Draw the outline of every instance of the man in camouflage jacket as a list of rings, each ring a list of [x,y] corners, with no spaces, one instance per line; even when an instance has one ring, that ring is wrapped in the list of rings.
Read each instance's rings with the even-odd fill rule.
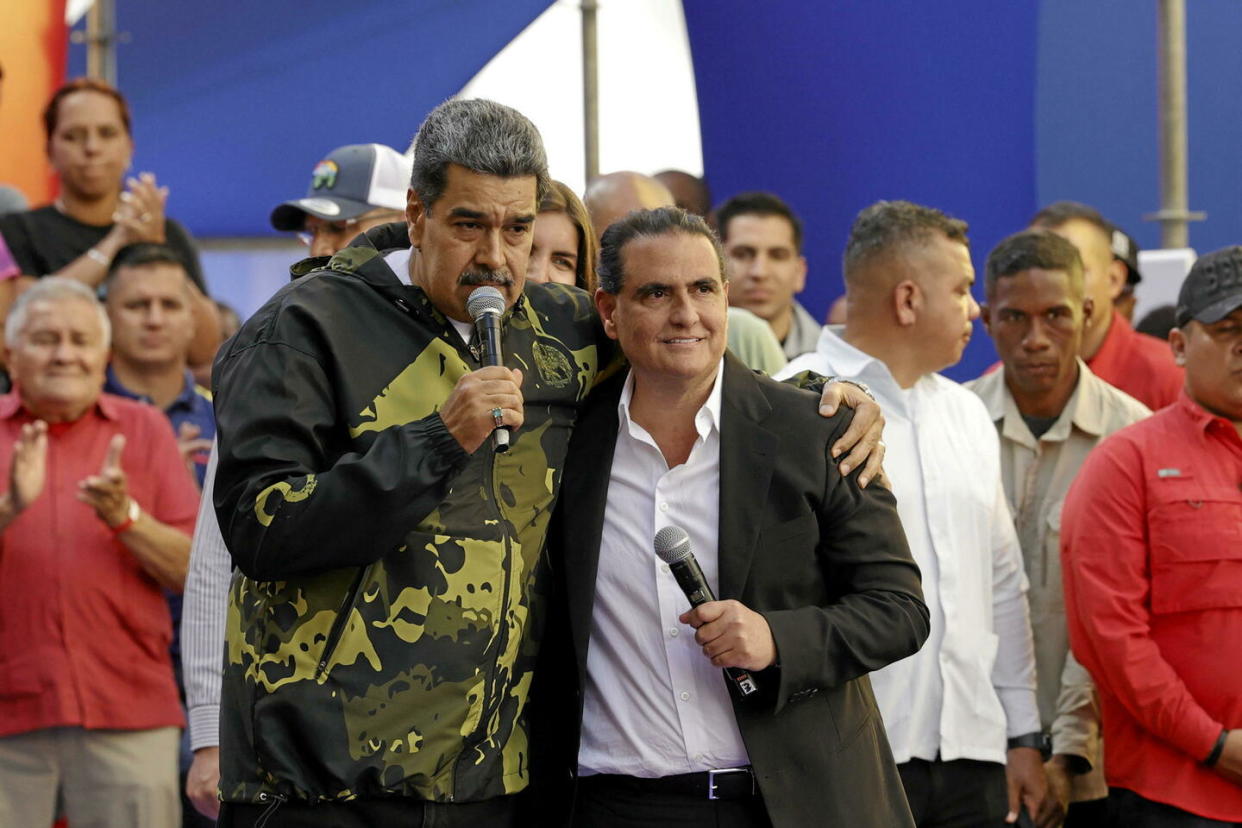
[[[253,824],[271,807],[266,825],[332,823],[346,813],[371,821],[415,815],[437,803],[478,803],[450,813],[499,825],[510,819],[508,799],[527,784],[525,708],[537,623],[532,585],[577,406],[595,379],[602,337],[585,293],[549,285],[522,285],[530,228],[547,177],[543,149],[533,125],[516,112],[485,101],[446,103],[428,118],[419,135],[425,170],[417,162],[406,233],[396,224],[333,257],[325,266],[282,289],[244,327],[216,363],[221,441],[215,506],[239,572],[230,594],[221,736],[223,824]],[[506,296],[502,327],[506,367],[484,368],[462,335],[465,297],[479,284],[495,284]],[[511,450],[498,455],[486,439],[494,426],[493,407],[514,430]],[[506,154],[493,151],[498,135],[510,136]],[[393,272],[413,240],[405,273]]]

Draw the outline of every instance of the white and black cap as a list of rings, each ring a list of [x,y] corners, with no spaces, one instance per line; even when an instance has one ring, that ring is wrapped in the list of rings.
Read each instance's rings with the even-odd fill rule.
[[[390,147],[378,143],[341,146],[315,165],[306,197],[284,202],[272,211],[270,222],[275,229],[288,232],[302,230],[307,214],[330,221],[348,220],[378,208],[404,210],[412,163],[408,158]]]

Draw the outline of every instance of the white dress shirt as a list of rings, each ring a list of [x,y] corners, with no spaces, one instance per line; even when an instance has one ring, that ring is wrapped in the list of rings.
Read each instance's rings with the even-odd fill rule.
[[[924,595],[931,614],[931,635],[920,652],[872,674],[871,679],[896,761],[972,759],[1005,763],[1007,737],[1041,730],[1035,695],[1034,654],[1025,593],[1027,585],[1018,543],[1004,493],[996,429],[979,397],[960,385],[936,374],[923,375],[909,390],[900,388],[885,364],[842,340],[839,327],[824,328],[816,351],[793,360],[781,374],[792,375],[805,370],[861,380],[870,386],[885,414],[886,468],[913,556],[922,570]]]
[[[224,541],[213,504],[213,497],[218,451],[214,440],[206,471],[185,584],[181,628],[181,655],[192,750],[217,746],[223,664],[226,614],[233,563]]]
[[[749,764],[722,672],[703,655],[691,628],[677,620],[690,606],[667,566],[655,555],[653,541],[656,531],[675,524],[688,532],[693,553],[714,591],[718,588],[719,475],[721,372],[719,368],[713,389],[694,419],[698,436],[686,462],[671,469],[649,433],[629,417],[634,379],[630,374],[618,405],[620,423],[613,459],[600,547],[587,665],[582,732],[578,758],[580,775],[608,773],[650,778]]]

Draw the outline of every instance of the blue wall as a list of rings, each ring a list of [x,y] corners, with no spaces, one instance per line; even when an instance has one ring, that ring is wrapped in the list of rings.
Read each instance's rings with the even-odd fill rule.
[[[1039,205],[1065,197],[1094,204],[1148,247],[1159,246],[1159,227],[1140,218],[1159,209],[1156,47],[1156,0],[951,0],[934,4],[915,0],[829,0],[815,5],[796,0],[685,0],[698,86],[707,174],[718,200],[744,189],[771,189],[789,200],[807,221],[811,275],[803,302],[817,315],[842,291],[839,259],[854,214],[878,198],[906,198],[942,208],[971,223],[976,269],[999,238],[1022,227]],[[1232,0],[1195,0],[1187,9],[1190,208],[1208,211],[1208,221],[1191,225],[1191,244],[1203,252],[1242,241],[1242,52],[1233,36],[1242,31],[1242,4]],[[960,380],[976,376],[995,356],[980,326],[962,364],[946,373]]]
[[[1027,220],[1035,208],[1034,131],[1037,0],[959,0],[950,4],[908,0],[807,3],[796,0],[685,0],[696,73],[707,176],[718,201],[744,189],[770,189],[788,200],[807,224],[806,254],[811,268],[803,303],[821,319],[831,301],[842,292],[840,256],[857,211],[878,199],[907,199],[935,206],[970,222],[977,269],[992,245]],[[960,366],[949,373],[960,378],[974,376],[995,357],[980,326]]]
[[[1144,248],[1160,246],[1160,225],[1142,220],[1143,215],[1159,210],[1157,91],[1157,0],[1043,0],[1039,28],[1037,123],[1037,189],[1041,202],[1067,198],[1090,202],[1134,236]],[[1232,0],[1195,0],[1187,5],[1189,192],[1191,209],[1207,211],[1207,220],[1190,226],[1191,245],[1203,253],[1242,241],[1242,57],[1236,37],[1242,32],[1242,4]]]
[[[272,234],[267,216],[279,202],[304,195],[314,163],[338,145],[380,141],[403,151],[428,110],[457,92],[489,60],[552,2],[548,0],[371,0],[349,3],[326,0],[281,1],[225,0],[208,4],[178,0],[119,0],[117,25],[131,40],[118,48],[118,79],[133,109],[136,150],[134,170],[151,170],[171,188],[169,211],[199,236],[247,236]],[[84,73],[84,47],[70,48],[70,77]]]

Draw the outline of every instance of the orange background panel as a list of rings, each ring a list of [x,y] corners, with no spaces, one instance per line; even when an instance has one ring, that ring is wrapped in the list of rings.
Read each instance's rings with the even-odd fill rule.
[[[67,29],[64,23],[64,0],[4,0],[3,24],[0,28],[0,62],[3,66],[4,76],[0,90],[0,183],[16,187],[24,193],[33,207],[50,202],[55,194],[55,179],[47,162],[41,113],[51,95],[63,81],[66,69]]]

